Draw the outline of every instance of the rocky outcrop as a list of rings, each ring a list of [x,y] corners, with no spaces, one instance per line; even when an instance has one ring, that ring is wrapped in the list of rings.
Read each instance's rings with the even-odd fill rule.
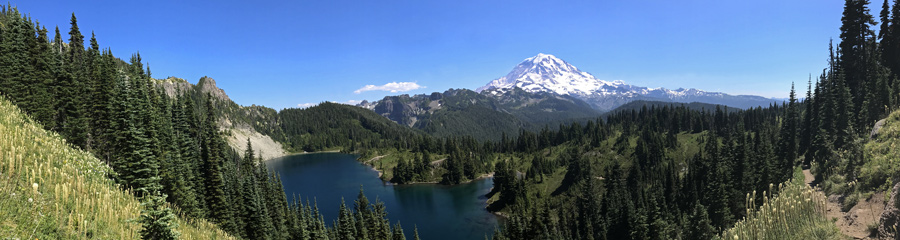
[[[157,85],[162,88],[166,95],[170,98],[174,98],[183,94],[189,90],[193,88],[193,85],[183,79],[174,77],[170,77],[166,79],[157,79]]]
[[[229,98],[223,89],[218,88],[214,79],[207,77],[202,77],[195,86],[182,78],[170,77],[166,79],[156,79],[156,85],[161,88],[169,98],[176,98],[188,94],[210,94],[215,101],[216,107],[221,108],[223,116],[218,121],[219,128],[224,132],[228,143],[242,157],[249,140],[257,155],[265,160],[281,157],[287,154],[281,143],[277,142],[272,138],[257,131],[251,124],[277,126],[277,121],[271,118],[277,114],[271,109],[254,105],[248,107],[235,104]],[[248,118],[257,120],[257,122],[246,122]]]
[[[878,134],[880,130],[884,125],[887,119],[882,119],[878,121],[877,121],[873,127],[873,128],[870,134],[870,139],[874,139]]]
[[[878,237],[881,239],[899,239],[898,231],[900,227],[900,199],[898,199],[898,193],[900,193],[900,183],[896,183],[891,192],[891,196],[889,202],[887,202],[884,210],[879,221],[880,223],[878,230]]]
[[[209,94],[215,98],[224,101],[231,101],[223,89],[217,87],[215,80],[209,77],[203,76],[198,82],[196,86],[181,78],[171,77],[164,79],[156,79],[156,84],[163,89],[166,95],[171,98],[174,98],[183,94],[193,89],[199,89],[202,94]]]
[[[197,87],[200,88],[201,93],[205,94],[209,94],[215,98],[224,101],[230,101],[229,97],[225,94],[224,90],[217,87],[215,80],[209,77],[203,76],[198,82]]]
[[[287,155],[287,152],[284,150],[283,145],[275,141],[271,137],[262,134],[248,127],[235,127],[224,131],[229,134],[226,137],[228,143],[242,158],[247,146],[247,142],[249,140],[256,156],[265,160],[273,159]]]

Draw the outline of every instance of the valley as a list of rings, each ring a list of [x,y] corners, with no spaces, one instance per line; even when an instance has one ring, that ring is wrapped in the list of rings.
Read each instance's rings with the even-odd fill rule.
[[[274,45],[249,40],[253,34],[234,34],[252,44],[211,58],[240,58],[242,70],[261,68],[273,71],[296,67],[290,79],[304,85],[279,98],[334,95],[314,85],[339,85],[360,98],[378,96],[368,101],[323,102],[279,109],[254,104],[243,106],[227,95],[247,89],[219,88],[236,82],[257,84],[277,74],[262,73],[246,79],[201,77],[194,83],[178,77],[155,78],[148,62],[137,51],[126,60],[101,47],[97,34],[83,35],[84,22],[104,24],[70,15],[67,35],[52,31],[10,3],[0,8],[0,239],[656,239],[898,239],[900,174],[900,46],[900,1],[884,1],[877,25],[867,1],[847,0],[843,8],[839,38],[827,45],[824,71],[784,90],[785,99],[683,88],[673,89],[634,86],[622,80],[602,80],[553,55],[541,53],[518,62],[508,73],[474,90],[401,77],[384,85],[366,84],[355,92],[343,85],[362,83],[350,73],[363,72],[381,81],[383,71],[402,76],[389,52],[290,57],[291,67],[262,67],[263,58],[250,53]],[[459,78],[483,78],[484,72],[447,67],[417,77],[459,73]],[[304,74],[320,62],[354,65],[339,72]],[[278,56],[309,48],[305,38],[263,56]],[[433,37],[414,37],[398,41],[394,49],[414,49]],[[370,38],[351,38],[367,50]],[[422,93],[425,84],[442,87],[431,93]],[[379,62],[356,60],[378,54]],[[324,35],[343,33],[343,25]],[[347,77],[337,83],[329,74]],[[206,41],[195,48],[218,43]]]

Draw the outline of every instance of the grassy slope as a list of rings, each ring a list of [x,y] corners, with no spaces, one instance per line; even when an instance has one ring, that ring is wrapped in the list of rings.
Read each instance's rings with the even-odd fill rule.
[[[0,98],[0,236],[27,239],[139,239],[140,224],[135,221],[140,215],[140,202],[127,191],[123,191],[105,175],[112,170],[89,153],[71,147],[58,134],[46,131],[7,100]],[[228,235],[205,221],[189,221],[178,219],[179,231],[184,239],[231,239]]]
[[[866,161],[860,169],[859,179],[861,187],[867,190],[882,191],[889,191],[894,184],[900,177],[900,146],[900,115],[900,110],[890,114],[882,128],[874,139],[866,143],[863,147]]]
[[[825,217],[826,205],[826,198],[822,192],[814,190],[804,183],[804,176],[797,168],[792,180],[778,186],[781,190],[777,196],[765,196],[763,205],[756,211],[748,209],[749,217],[735,224],[733,228],[726,230],[717,238],[721,239],[841,239],[845,238],[833,223]]]
[[[530,197],[532,202],[537,202],[542,197],[560,194],[571,194],[569,187],[565,181],[565,177],[567,170],[565,166],[557,167],[551,174],[544,174],[542,182],[535,182],[534,184],[528,185]],[[613,161],[618,161],[622,166],[630,167],[632,163],[628,156],[632,152],[618,153],[614,148],[616,139],[620,133],[617,133],[602,142],[599,147],[593,149],[589,152],[584,154],[592,157],[596,161],[592,161],[597,172],[602,173],[606,169],[613,165]],[[691,158],[699,152],[699,138],[706,132],[700,133],[689,133],[683,132],[676,135],[679,143],[677,148],[667,151],[667,156],[675,160],[675,164],[686,164],[687,159]],[[555,161],[563,157],[572,146],[568,143],[562,145],[542,150],[546,158]],[[515,167],[517,171],[524,172],[530,167],[531,163],[530,157],[522,159],[515,155],[502,154],[498,159],[513,159],[516,164]],[[629,139],[630,150],[634,148],[637,141],[636,136]],[[487,202],[492,203],[499,199],[499,194],[493,194]],[[509,210],[505,207],[495,211],[503,213]]]

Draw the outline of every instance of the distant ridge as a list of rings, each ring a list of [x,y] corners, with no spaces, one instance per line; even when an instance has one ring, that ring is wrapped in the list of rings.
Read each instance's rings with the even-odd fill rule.
[[[680,88],[673,90],[662,88],[652,88],[630,85],[621,80],[611,81],[600,80],[588,73],[580,70],[571,64],[552,55],[541,53],[524,60],[516,66],[507,75],[494,80],[476,90],[481,93],[491,92],[495,94],[514,88],[520,88],[529,92],[549,92],[562,95],[568,95],[583,100],[599,111],[608,111],[632,101],[639,100],[674,102],[697,102],[724,105],[743,109],[760,106],[767,106],[777,100],[751,95],[731,95],[719,92],[709,92],[692,88]]]

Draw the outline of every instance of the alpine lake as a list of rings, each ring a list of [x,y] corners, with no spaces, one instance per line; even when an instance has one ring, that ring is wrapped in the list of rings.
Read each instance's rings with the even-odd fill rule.
[[[483,179],[463,184],[449,186],[437,184],[390,185],[378,178],[378,173],[370,167],[357,161],[358,155],[338,153],[313,153],[309,154],[291,155],[266,161],[268,169],[280,174],[289,202],[295,195],[304,202],[316,203],[327,225],[336,220],[342,198],[348,207],[352,208],[361,188],[371,203],[378,201],[384,202],[391,225],[400,223],[407,238],[412,240],[414,228],[418,229],[419,236],[423,239],[482,239],[489,238],[499,223],[497,216],[485,210],[487,198],[483,196],[489,192],[493,184],[492,179]]]

